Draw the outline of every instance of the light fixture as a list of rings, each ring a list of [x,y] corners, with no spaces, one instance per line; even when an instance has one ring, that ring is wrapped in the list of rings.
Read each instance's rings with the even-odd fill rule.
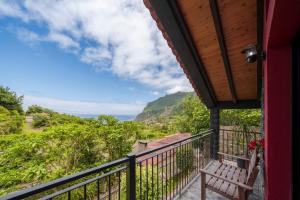
[[[243,49],[241,53],[245,54],[245,59],[247,63],[252,63],[256,62],[257,58],[257,49],[256,45],[250,44],[252,45],[249,45],[245,48]]]

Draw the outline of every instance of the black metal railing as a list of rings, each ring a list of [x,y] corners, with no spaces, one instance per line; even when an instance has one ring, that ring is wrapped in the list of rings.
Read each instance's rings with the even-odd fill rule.
[[[246,132],[241,130],[227,129],[220,129],[219,132],[219,151],[227,154],[241,156],[249,156],[249,152],[247,149],[248,144],[252,139],[258,140],[261,138],[261,134],[258,132],[252,131],[248,131]]]
[[[206,165],[210,159],[210,135],[213,131],[209,130],[185,139],[174,142],[170,144],[146,151],[134,154],[129,154],[127,157],[93,168],[43,184],[35,186],[29,189],[18,191],[10,194],[2,199],[12,200],[13,199],[82,199],[113,200],[128,199],[132,200],[139,199],[173,199],[182,193],[193,180],[199,175],[200,169]]]

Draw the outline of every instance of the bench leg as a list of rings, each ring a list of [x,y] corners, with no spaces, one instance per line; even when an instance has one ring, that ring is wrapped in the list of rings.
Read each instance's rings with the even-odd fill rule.
[[[239,200],[246,200],[246,192],[243,188],[239,187],[238,186],[238,190]]]
[[[206,190],[205,186],[206,180],[206,174],[201,172],[201,200],[205,200],[206,198]]]

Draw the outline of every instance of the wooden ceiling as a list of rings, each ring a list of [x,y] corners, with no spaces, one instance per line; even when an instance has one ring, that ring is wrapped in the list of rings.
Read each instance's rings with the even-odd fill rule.
[[[159,27],[191,82],[195,90],[206,105],[211,108],[215,107],[224,108],[251,108],[260,106],[261,76],[261,60],[250,64],[245,62],[245,58],[241,51],[246,47],[251,44],[257,45],[258,51],[261,49],[262,39],[262,32],[263,0],[157,0],[144,0],[145,4],[149,9],[153,17],[156,21]]]

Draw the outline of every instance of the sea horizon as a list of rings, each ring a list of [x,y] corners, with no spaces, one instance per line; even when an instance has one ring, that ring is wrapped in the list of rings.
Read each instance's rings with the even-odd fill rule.
[[[136,117],[136,115],[109,115],[112,116],[120,120],[121,121],[133,121]],[[90,118],[95,119],[102,114],[72,114],[72,115],[82,118],[87,119],[85,118]]]

